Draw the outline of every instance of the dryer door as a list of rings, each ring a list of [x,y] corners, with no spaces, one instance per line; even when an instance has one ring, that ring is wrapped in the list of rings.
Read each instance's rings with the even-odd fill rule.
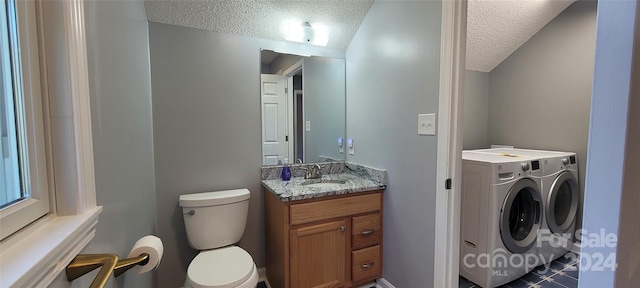
[[[547,196],[546,219],[548,226],[552,233],[559,234],[567,232],[575,220],[579,199],[579,193],[577,180],[573,173],[566,171],[559,174],[553,182]]]
[[[500,234],[503,242],[506,248],[513,253],[523,253],[529,250],[536,242],[537,235],[541,225],[541,206],[542,200],[538,186],[532,179],[525,178],[516,182],[510,190],[503,203],[500,218]]]

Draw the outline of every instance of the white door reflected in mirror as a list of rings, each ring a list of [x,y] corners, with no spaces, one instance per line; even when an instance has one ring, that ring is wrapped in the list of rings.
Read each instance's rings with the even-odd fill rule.
[[[275,75],[261,74],[261,96],[262,128],[262,137],[263,165],[277,165],[279,160],[285,158],[289,158],[287,146],[287,133],[286,121],[287,113],[285,88],[286,84],[286,77],[281,75]]]

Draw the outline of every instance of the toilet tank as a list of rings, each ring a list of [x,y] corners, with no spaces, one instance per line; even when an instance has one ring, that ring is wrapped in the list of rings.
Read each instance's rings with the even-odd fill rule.
[[[213,249],[230,245],[239,242],[244,232],[247,218],[250,192],[246,189],[238,189],[221,191],[187,194],[181,195],[179,199],[179,204],[182,208],[183,215],[188,241],[193,248],[199,250],[204,250]]]

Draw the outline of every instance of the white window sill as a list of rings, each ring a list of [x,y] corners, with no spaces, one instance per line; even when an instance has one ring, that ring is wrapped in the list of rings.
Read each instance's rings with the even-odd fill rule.
[[[81,215],[71,216],[47,216],[35,222],[22,231],[2,241],[0,245],[0,287],[46,287],[52,282],[94,237],[99,214],[102,212],[102,207],[96,207]]]

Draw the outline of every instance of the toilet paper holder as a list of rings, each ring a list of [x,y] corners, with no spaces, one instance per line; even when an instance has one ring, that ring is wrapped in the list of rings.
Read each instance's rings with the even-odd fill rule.
[[[80,254],[76,256],[66,268],[66,273],[68,281],[70,282],[100,267],[102,267],[91,284],[89,288],[101,288],[105,286],[112,272],[116,278],[128,270],[138,265],[146,265],[149,261],[149,254],[143,253],[137,257],[128,258],[119,260],[118,254]]]

